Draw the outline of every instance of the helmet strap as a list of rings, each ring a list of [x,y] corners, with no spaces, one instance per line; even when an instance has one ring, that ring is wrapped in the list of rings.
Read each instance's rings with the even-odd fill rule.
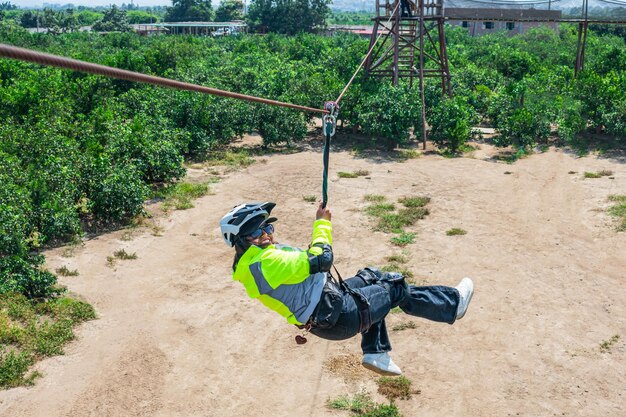
[[[234,259],[232,268],[235,270],[240,258],[241,258],[246,251],[251,245],[252,244],[245,239],[238,236],[237,236],[234,243],[235,251],[236,251]]]

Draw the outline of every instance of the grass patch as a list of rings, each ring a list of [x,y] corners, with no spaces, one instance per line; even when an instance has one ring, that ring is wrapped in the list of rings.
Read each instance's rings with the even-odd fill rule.
[[[376,230],[388,233],[392,232],[397,233],[401,233],[403,228],[408,225],[413,224],[407,219],[402,217],[396,213],[386,213],[381,216],[377,225],[374,230]]]
[[[366,197],[373,201],[379,201],[366,207],[364,211],[367,214],[379,220],[373,229],[387,233],[393,232],[399,234],[391,239],[391,243],[398,246],[405,246],[415,241],[416,234],[404,231],[405,227],[413,225],[418,220],[422,219],[429,214],[429,210],[424,206],[430,202],[430,198],[420,196],[402,197],[397,201],[405,206],[396,212],[394,203],[383,202],[385,196],[372,195]]]
[[[316,202],[317,200],[317,196],[313,195],[304,195],[303,198],[304,201],[309,203]]]
[[[385,232],[402,233],[402,229],[407,226],[413,225],[418,220],[422,219],[429,214],[428,209],[421,207],[409,207],[398,211],[398,213],[388,213],[381,215],[376,229]]]
[[[116,259],[125,260],[134,260],[138,258],[136,254],[136,253],[129,254],[123,249],[116,251],[113,254]]]
[[[602,176],[595,172],[584,172],[584,178],[599,178]]]
[[[248,150],[244,149],[232,149],[228,150],[214,151],[209,154],[206,162],[213,165],[225,165],[232,168],[245,168],[255,163],[255,160],[251,156]]]
[[[66,267],[68,266],[64,266],[60,268],[58,268],[55,270],[58,275],[65,276],[78,276],[79,274],[78,270],[70,270]]]
[[[112,267],[114,266],[117,260],[134,260],[138,258],[138,257],[135,252],[131,254],[127,253],[124,249],[120,249],[122,250],[115,251],[113,255],[114,256],[108,256],[107,259],[107,266]]]
[[[362,176],[367,176],[371,173],[367,170],[355,170],[357,171],[349,172],[338,172],[337,174],[339,178],[356,178]]]
[[[398,200],[398,202],[408,208],[416,208],[423,207],[430,202],[430,198],[429,197],[417,196],[411,196],[409,197],[403,197]]]
[[[344,395],[333,400],[329,399],[327,401],[327,406],[332,409],[347,410],[359,414],[365,413],[372,409],[375,405],[375,403],[367,392],[363,391],[352,396]]]
[[[611,176],[613,175],[613,171],[609,170],[600,170],[602,171],[594,172],[584,172],[584,178],[600,178],[606,176]]]
[[[391,263],[380,268],[381,271],[386,272],[397,272],[401,274],[406,278],[409,279],[409,278],[413,278],[414,276],[413,272],[397,264],[393,263]]]
[[[398,158],[397,158],[399,162],[404,162],[410,159],[415,159],[420,157],[421,153],[418,151],[414,149],[400,149],[396,152],[398,152]]]
[[[413,393],[419,393],[419,391],[412,391],[411,386],[412,382],[407,378],[403,376],[396,377],[382,377],[377,380],[378,389],[378,393],[392,401],[396,399],[410,399]]]
[[[381,203],[386,200],[386,197],[382,195],[370,194],[369,195],[365,195],[363,199],[367,202],[377,203]]]
[[[532,149],[518,148],[513,151],[505,150],[507,151],[502,151],[492,157],[492,159],[505,162],[511,164],[518,160],[523,158],[531,154],[532,154]]]
[[[395,331],[400,331],[408,329],[414,329],[416,328],[416,324],[412,321],[408,321],[408,322],[401,323],[392,327],[392,330]]]
[[[467,234],[467,233],[464,229],[458,228],[452,228],[446,231],[446,235],[450,236],[463,235]]]
[[[351,411],[355,417],[403,417],[394,403],[386,404],[381,404],[375,403],[367,392],[360,392],[351,397],[348,395],[341,396],[334,400],[328,399],[327,402],[327,407],[333,409],[344,410]]]
[[[385,258],[386,260],[387,261],[394,264],[403,264],[407,262],[408,260],[406,256],[398,254],[394,255],[392,255]]]
[[[621,223],[617,228],[618,231],[626,231],[626,195],[611,195],[608,200],[613,202],[618,203],[608,208],[608,212],[610,215],[620,218]]]
[[[392,203],[376,203],[365,208],[365,213],[371,216],[376,217],[381,217],[395,210],[395,205]]]
[[[600,351],[603,353],[611,353],[611,350],[614,345],[619,341],[620,337],[620,336],[616,334],[609,339],[604,341],[600,344]]]
[[[337,174],[339,178],[356,178],[359,176],[352,172],[338,172],[338,174]]]
[[[408,232],[403,232],[396,236],[391,238],[390,240],[392,244],[398,246],[403,247],[409,244],[410,244],[414,243],[416,235],[416,233]]]
[[[155,197],[164,199],[163,206],[162,205],[164,211],[168,211],[172,209],[181,210],[189,209],[194,207],[191,199],[196,199],[211,193],[208,185],[203,183],[197,183],[181,182],[173,184],[162,189],[155,193]]]
[[[21,294],[10,293],[0,295],[0,388],[9,388],[24,385],[32,385],[39,374],[35,372],[27,373],[30,366],[43,357],[63,354],[63,346],[74,337],[73,329],[78,323],[96,318],[94,309],[89,304],[67,297],[62,297],[45,300],[29,300]]]

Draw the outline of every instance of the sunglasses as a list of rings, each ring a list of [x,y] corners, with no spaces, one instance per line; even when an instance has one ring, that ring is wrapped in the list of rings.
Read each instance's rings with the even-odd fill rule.
[[[264,232],[269,235],[274,233],[274,226],[271,224],[269,224],[265,226],[256,230],[252,233],[247,236],[251,237],[252,239],[256,239],[260,237],[263,233]]]

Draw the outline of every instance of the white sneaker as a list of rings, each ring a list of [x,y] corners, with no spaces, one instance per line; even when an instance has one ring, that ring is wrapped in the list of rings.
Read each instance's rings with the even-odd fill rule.
[[[387,352],[380,353],[364,354],[362,362],[362,365],[366,368],[382,375],[396,376],[402,374],[401,369],[393,362],[391,358]]]
[[[473,282],[470,278],[466,277],[461,280],[461,282],[455,287],[458,291],[460,296],[459,303],[457,308],[456,319],[460,319],[464,316],[466,312],[473,295],[474,287]]]

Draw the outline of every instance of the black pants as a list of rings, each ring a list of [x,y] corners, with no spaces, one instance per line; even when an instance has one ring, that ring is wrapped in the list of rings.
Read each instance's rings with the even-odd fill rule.
[[[400,273],[383,273],[373,268],[367,268],[358,272],[356,276],[344,281],[352,289],[362,294],[369,302],[372,326],[362,334],[361,346],[364,353],[379,353],[391,351],[391,346],[386,327],[385,318],[391,309],[399,306],[405,313],[437,322],[454,323],[459,300],[459,294],[456,288],[444,286],[419,286],[407,285]],[[336,322],[332,327],[324,328],[313,327],[310,332],[322,338],[332,340],[342,340],[353,337],[360,331],[360,321],[357,302],[350,293],[342,291],[342,303],[337,306],[341,311]]]

